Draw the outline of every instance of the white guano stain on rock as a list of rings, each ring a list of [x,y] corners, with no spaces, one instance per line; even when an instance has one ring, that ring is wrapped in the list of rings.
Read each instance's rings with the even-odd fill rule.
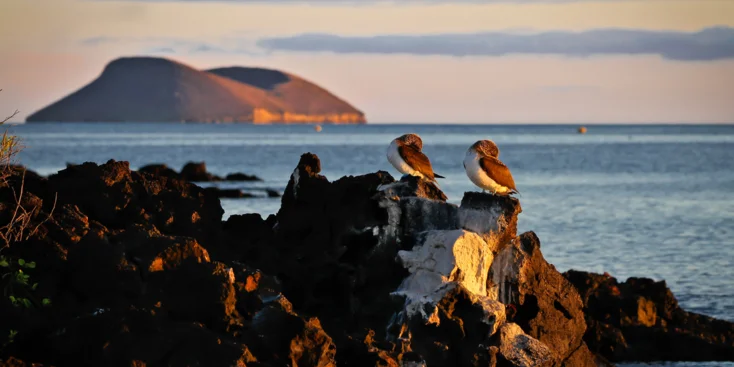
[[[462,227],[463,228],[476,233],[481,234],[499,230],[499,225],[498,221],[502,215],[502,211],[500,207],[496,206],[493,206],[489,209],[483,209],[461,208],[459,210],[459,222]]]
[[[516,296],[513,292],[513,286],[525,282],[525,270],[529,264],[527,256],[522,250],[517,247],[519,245],[516,238],[511,243],[506,246],[495,256],[494,261],[490,268],[489,275],[489,285],[487,293],[490,298],[501,302],[507,304],[517,301]]]
[[[421,316],[426,323],[439,324],[436,306],[447,293],[459,286],[468,292],[475,304],[481,304],[485,312],[485,322],[493,326],[492,333],[505,319],[504,306],[487,297],[486,280],[493,256],[486,243],[477,234],[461,230],[427,232],[424,243],[411,251],[401,251],[397,254],[403,265],[411,273],[393,294],[406,297],[405,311],[408,317]]]
[[[388,218],[388,222],[386,225],[379,227],[375,227],[372,234],[378,238],[378,244],[373,251],[375,251],[379,248],[383,247],[390,242],[400,243],[399,239],[402,210],[400,205],[399,198],[397,198],[385,195],[378,202],[379,207],[387,210]],[[385,185],[381,185],[378,189],[379,190]]]
[[[460,228],[476,233],[482,237],[491,249],[493,253],[497,253],[501,245],[499,242],[499,234],[506,229],[506,222],[502,210],[499,206],[493,206],[488,209],[478,209],[464,208],[460,207],[458,213],[458,219]]]
[[[291,176],[291,178],[293,181],[293,188],[292,186],[293,194],[294,198],[297,198],[298,185],[300,176],[298,167],[296,167]]]

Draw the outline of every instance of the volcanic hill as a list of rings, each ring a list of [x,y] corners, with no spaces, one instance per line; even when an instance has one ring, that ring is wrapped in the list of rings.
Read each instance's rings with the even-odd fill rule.
[[[80,89],[29,116],[26,122],[240,122],[263,123],[328,123],[349,124],[366,123],[365,115],[353,106],[324,89],[295,75],[276,70],[257,68],[231,67],[208,70],[198,70],[186,65],[169,59],[148,57],[118,58],[109,63],[99,77]]]

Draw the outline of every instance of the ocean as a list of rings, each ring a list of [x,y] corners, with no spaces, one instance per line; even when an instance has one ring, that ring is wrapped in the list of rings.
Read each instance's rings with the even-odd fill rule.
[[[435,171],[447,178],[438,181],[451,202],[459,203],[465,191],[477,191],[463,172],[462,160],[467,148],[478,139],[492,139],[500,146],[500,159],[511,169],[517,185],[523,210],[519,217],[519,232],[534,231],[539,236],[544,257],[560,271],[576,269],[610,274],[622,280],[632,276],[665,280],[684,309],[731,321],[734,315],[734,125],[589,125],[587,134],[578,134],[576,125],[459,125],[377,124],[354,126],[324,125],[321,133],[306,125],[185,124],[150,124],[38,123],[11,126],[10,131],[21,137],[24,147],[18,162],[43,175],[53,174],[70,163],[94,162],[103,163],[110,159],[129,161],[133,169],[152,163],[164,163],[178,171],[187,161],[205,161],[210,172],[220,175],[238,171],[257,175],[265,181],[250,183],[221,183],[222,187],[274,188],[282,192],[302,152],[313,152],[321,158],[322,172],[330,180],[384,170],[399,179],[400,175],[386,160],[385,152],[390,140],[405,133],[419,133]],[[279,210],[280,198],[222,199],[225,215],[257,212],[265,216]],[[662,364],[681,366],[700,366],[713,364]]]

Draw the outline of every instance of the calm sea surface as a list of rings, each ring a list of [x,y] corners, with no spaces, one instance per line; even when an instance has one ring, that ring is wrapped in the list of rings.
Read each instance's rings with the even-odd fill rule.
[[[523,211],[519,220],[520,231],[534,230],[541,238],[543,255],[561,271],[576,269],[609,273],[623,280],[634,275],[666,280],[684,309],[734,321],[734,125],[676,126],[590,126],[587,135],[576,134],[576,126],[498,125],[405,125],[326,126],[319,134],[310,126],[201,125],[193,124],[43,124],[14,125],[11,130],[22,138],[26,149],[20,154],[20,163],[46,176],[64,168],[67,163],[104,162],[111,158],[129,161],[133,169],[149,163],[164,163],[178,170],[188,161],[206,161],[208,170],[219,175],[240,171],[260,176],[266,181],[252,184],[223,184],[228,187],[274,187],[282,192],[302,152],[313,152],[321,158],[323,174],[333,181],[344,175],[357,175],[385,169],[398,179],[399,175],[385,159],[385,149],[392,139],[406,132],[419,133],[436,172],[447,177],[439,183],[452,202],[459,203],[465,191],[475,190],[463,171],[462,160],[467,147],[479,139],[493,139],[501,149],[501,158],[511,169],[520,192]],[[278,211],[280,199],[259,198],[222,200],[226,215],[256,212],[266,215]]]

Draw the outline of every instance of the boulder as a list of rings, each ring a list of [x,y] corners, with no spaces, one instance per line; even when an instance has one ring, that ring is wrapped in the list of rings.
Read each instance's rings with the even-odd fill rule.
[[[331,324],[340,329],[351,329],[358,315],[370,320],[372,312],[387,313],[381,306],[386,302],[390,304],[388,286],[398,284],[402,276],[395,277],[393,271],[401,271],[401,267],[394,262],[395,251],[391,252],[378,247],[378,242],[372,233],[387,222],[387,214],[373,198],[377,193],[377,187],[392,181],[392,177],[383,172],[353,177],[345,177],[332,183],[320,174],[320,161],[315,155],[306,153],[302,156],[287,185],[276,220],[273,242],[265,251],[274,252],[277,256],[259,256],[260,262],[251,263],[268,274],[276,274],[283,281],[284,293],[297,309],[319,316],[328,331]]]
[[[586,319],[589,326],[584,338],[590,349],[612,361],[656,361],[665,360],[688,361],[734,361],[734,323],[729,322],[686,311],[680,308],[676,299],[664,281],[656,281],[646,278],[629,278],[623,283],[607,274],[597,274],[571,270],[563,275],[575,285],[582,297]]]
[[[156,305],[160,302],[161,312],[165,312],[171,320],[202,323],[211,329],[219,331],[227,331],[234,325],[241,323],[240,316],[236,308],[235,276],[233,269],[221,263],[211,262],[185,261],[179,266],[169,270],[151,272],[147,287],[146,304],[151,305]]]
[[[251,175],[243,173],[231,173],[227,175],[226,174],[225,180],[228,181],[245,181],[247,182],[252,181],[262,181],[262,179],[254,175]]]
[[[203,190],[211,193],[219,198],[251,198],[256,197],[252,194],[243,192],[241,189],[223,189],[215,187],[208,187]]]
[[[207,171],[205,162],[188,162],[182,169],[181,174],[164,164],[152,164],[146,165],[138,169],[138,172],[145,173],[155,176],[160,176],[194,182],[230,181],[242,181],[246,182],[257,181],[262,181],[262,179],[256,176],[243,173],[231,173],[222,178],[212,174]]]
[[[222,181],[221,177],[212,174],[207,171],[206,164],[205,162],[187,162],[183,167],[180,174],[181,178],[187,181],[194,182],[203,182]]]
[[[393,294],[405,297],[405,312],[407,318],[417,317],[430,324],[440,324],[440,317],[437,305],[447,294],[457,288],[463,288],[486,313],[485,321],[489,326],[489,335],[493,334],[505,319],[504,307],[486,296],[487,275],[493,256],[486,243],[476,234],[460,230],[452,231],[432,231],[427,234],[422,245],[413,247],[411,251],[400,251],[398,255],[402,264],[410,273]]]
[[[498,251],[489,270],[488,293],[491,298],[498,300],[512,309],[507,319],[517,324],[530,336],[547,345],[552,350],[554,363],[559,364],[568,359],[583,343],[583,336],[586,329],[582,302],[574,286],[569,282],[551,265],[544,259],[540,249],[540,241],[533,232],[526,232]],[[588,365],[594,362],[586,361]]]
[[[79,301],[84,303],[83,309],[88,310],[100,308],[121,307],[123,308],[133,303],[135,299],[143,293],[143,284],[140,271],[137,265],[125,256],[125,248],[122,244],[109,241],[106,236],[101,237],[90,233],[69,249],[66,267],[66,280],[65,285],[70,292],[74,293]]]
[[[266,192],[267,197],[272,198],[278,198],[282,196],[278,190],[266,188],[264,191]]]
[[[525,334],[518,324],[510,323],[505,323],[500,330],[500,344],[499,351],[498,366],[536,367],[549,366],[553,366],[554,356],[550,349],[543,343]]]
[[[318,318],[313,318],[306,320],[296,315],[291,304],[283,296],[277,296],[268,301],[260,312],[256,313],[252,323],[252,333],[249,333],[247,339],[261,362],[272,363],[273,359],[288,362],[287,365],[295,367],[335,367],[336,348],[331,339],[322,328]]]
[[[522,211],[519,200],[508,196],[504,196],[475,192],[466,192],[463,197],[459,208],[458,217],[459,227],[478,234],[491,246],[494,253],[497,253],[499,245],[507,243],[517,235],[517,220],[518,216]]]
[[[223,230],[222,237],[219,242],[226,246],[218,246],[212,256],[218,259],[229,259],[248,263],[252,265],[260,265],[277,258],[278,254],[271,245],[274,237],[274,227],[276,219],[272,214],[266,221],[258,214],[243,214],[241,215],[231,215],[223,225]]]
[[[386,197],[398,197],[403,198],[414,197],[423,198],[445,202],[447,198],[446,196],[435,183],[427,181],[418,177],[410,175],[405,175],[397,182],[392,182],[381,186],[380,191],[384,192]]]
[[[447,203],[445,194],[438,189],[435,184],[425,181],[414,176],[404,175],[400,181],[383,184],[378,187],[378,193],[374,198],[388,214],[388,225],[378,228],[381,243],[387,244],[395,243],[404,248],[410,248],[417,242],[417,238],[422,233],[432,230],[451,230],[459,228],[458,217],[458,208],[455,204]]]
[[[221,221],[223,211],[217,197],[194,185],[180,180],[142,175],[129,169],[129,163],[111,160],[103,165],[88,163],[70,167],[49,177],[48,182],[48,196],[43,200],[53,202],[54,195],[58,196],[56,207],[68,204],[77,206],[89,219],[98,222],[111,230],[123,230],[133,224],[152,225],[165,234],[193,237],[204,245],[215,244]]]
[[[22,165],[13,164],[6,167],[11,171],[13,175],[23,177],[23,175],[26,180],[37,181],[44,179],[38,173],[32,170],[27,169],[26,167]]]
[[[138,169],[138,172],[147,173],[153,176],[160,176],[177,179],[182,179],[180,174],[173,169],[164,164],[151,164],[142,167]]]
[[[217,334],[200,325],[192,323],[172,322],[153,310],[131,310],[99,309],[70,321],[52,333],[50,337],[50,342],[54,355],[53,359],[60,365],[159,365],[182,366],[200,365],[215,366],[239,366],[256,360],[245,345]]]

